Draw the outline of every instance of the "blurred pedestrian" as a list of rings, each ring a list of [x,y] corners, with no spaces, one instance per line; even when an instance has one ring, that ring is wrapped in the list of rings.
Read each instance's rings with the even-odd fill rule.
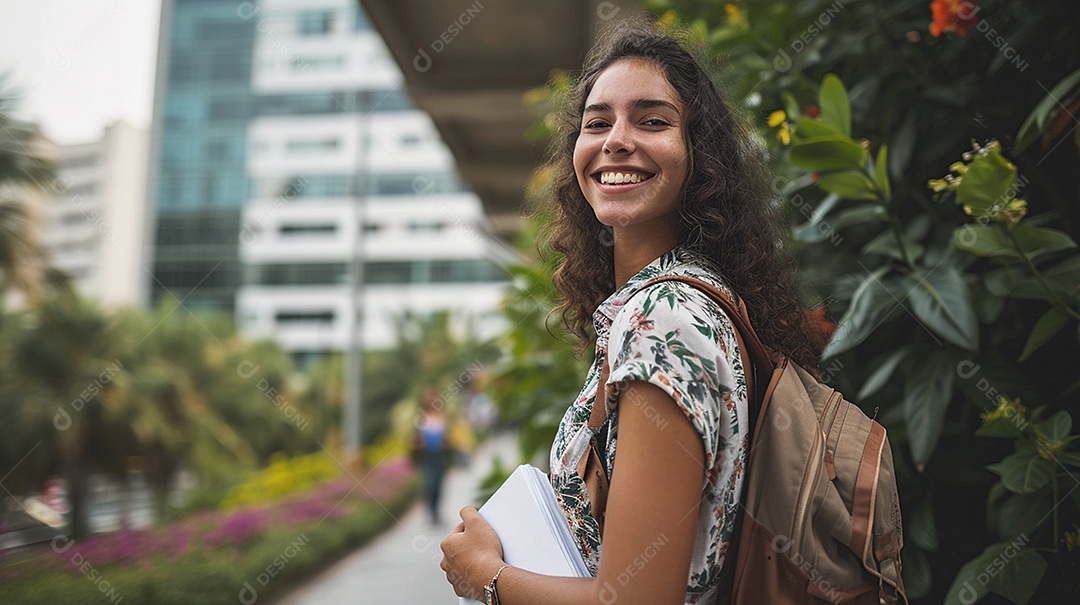
[[[453,452],[450,436],[451,423],[446,410],[446,405],[435,388],[427,387],[422,393],[420,407],[415,424],[412,447],[414,462],[419,466],[422,477],[422,495],[428,510],[430,520],[433,525],[438,525],[441,521],[439,510],[445,473]]]

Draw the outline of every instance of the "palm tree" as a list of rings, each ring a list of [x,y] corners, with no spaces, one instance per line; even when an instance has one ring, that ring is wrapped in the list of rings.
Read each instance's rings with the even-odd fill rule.
[[[72,532],[78,536],[87,532],[89,520],[86,507],[88,476],[91,471],[102,471],[123,477],[127,457],[135,452],[124,428],[126,420],[119,412],[118,405],[123,366],[116,355],[114,338],[105,315],[77,296],[48,296],[30,313],[25,313],[25,323],[12,344],[12,366],[17,377],[16,404],[37,418],[45,411],[50,424],[42,444],[48,457],[48,472],[61,472],[67,480],[72,510]],[[12,426],[13,430],[21,432],[22,427]]]
[[[0,294],[13,287],[22,291],[31,299],[36,299],[39,294],[43,267],[42,254],[33,230],[31,212],[26,199],[30,191],[47,192],[58,187],[61,183],[55,177],[52,163],[39,152],[43,139],[37,127],[14,117],[16,95],[9,90],[4,79],[0,77]]]

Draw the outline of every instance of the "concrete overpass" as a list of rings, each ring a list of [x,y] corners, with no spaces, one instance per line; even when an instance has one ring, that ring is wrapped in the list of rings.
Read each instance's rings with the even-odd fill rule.
[[[429,113],[456,160],[462,176],[479,196],[496,231],[504,236],[514,233],[520,227],[524,186],[531,171],[542,162],[546,141],[526,141],[525,132],[536,116],[523,103],[524,92],[546,83],[554,69],[578,70],[598,31],[606,21],[639,4],[631,0],[359,0],[403,74],[415,106]]]

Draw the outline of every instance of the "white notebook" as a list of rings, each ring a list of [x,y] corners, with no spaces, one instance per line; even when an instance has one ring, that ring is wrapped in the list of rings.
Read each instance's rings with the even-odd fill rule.
[[[503,558],[507,564],[540,574],[553,576],[586,577],[590,576],[572,535],[565,515],[545,474],[534,466],[523,464],[516,469],[504,483],[478,511],[497,533],[502,543]],[[462,605],[481,605],[475,600],[460,598]]]

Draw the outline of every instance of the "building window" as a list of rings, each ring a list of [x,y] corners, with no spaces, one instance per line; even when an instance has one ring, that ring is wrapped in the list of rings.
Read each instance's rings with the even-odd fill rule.
[[[417,193],[414,183],[418,175],[410,174],[378,174],[373,177],[374,190],[374,194],[379,195],[408,195]],[[426,180],[420,179],[417,184],[422,185],[427,184]]]
[[[303,11],[298,14],[297,29],[297,33],[301,35],[316,35],[327,34],[332,30],[333,18],[333,13],[328,11]]]
[[[411,222],[408,227],[409,232],[414,233],[437,233],[446,227],[442,222],[420,222]]]
[[[282,264],[252,265],[247,268],[246,275],[247,281],[254,285],[277,286],[306,286],[342,284],[347,282],[348,274],[346,263],[284,263]]]
[[[329,223],[331,224],[298,224],[282,225],[279,229],[281,236],[296,236],[317,235],[334,234],[337,230],[337,224]]]
[[[413,263],[409,261],[383,261],[379,262],[366,263],[364,267],[364,282],[368,284],[405,284],[413,281]]]
[[[320,56],[298,57],[292,58],[290,62],[292,67],[295,71],[304,71],[308,70],[321,71],[336,69],[341,69],[345,63],[345,57],[340,55],[332,56]]]
[[[353,195],[355,191],[354,179],[346,175],[322,175],[309,177],[301,176],[289,178],[262,179],[254,182],[255,191],[257,196],[263,198],[282,198],[287,201],[297,198],[316,198],[346,196]]]
[[[316,139],[307,139],[289,140],[286,144],[286,152],[291,153],[298,154],[324,152],[330,152],[338,149],[341,142],[339,138],[320,138]]]
[[[324,325],[333,323],[335,315],[332,310],[320,310],[318,311],[283,311],[276,313],[275,320],[277,324],[293,326],[298,325]]]
[[[396,111],[412,109],[413,106],[408,95],[404,90],[398,89],[392,89],[388,90],[379,90],[371,91],[369,99],[372,106],[371,111]]]

